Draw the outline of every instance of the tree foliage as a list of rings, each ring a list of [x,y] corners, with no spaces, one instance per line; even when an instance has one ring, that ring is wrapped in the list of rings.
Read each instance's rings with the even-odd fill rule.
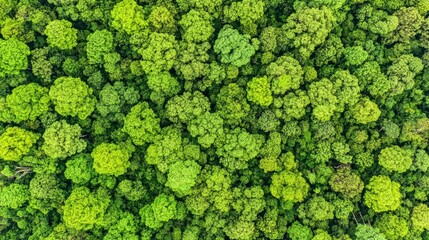
[[[220,239],[254,240],[259,239],[326,240],[374,239],[405,240],[429,240],[429,151],[429,0],[127,0],[0,0],[0,240],[29,239],[177,240]]]
[[[95,171],[100,174],[105,174],[117,176],[124,174],[131,163],[129,161],[130,155],[128,151],[122,147],[116,144],[110,143],[102,143],[95,148],[92,152],[91,155],[93,159],[93,166]]]
[[[87,147],[87,143],[82,139],[81,127],[78,125],[70,125],[65,120],[55,122],[47,128],[43,135],[44,142],[42,148],[46,155],[52,158],[63,158],[74,155],[83,151]]]
[[[24,43],[18,40],[13,38],[6,40],[0,39],[0,78],[9,75],[15,75],[19,74],[21,70],[25,70],[28,66],[27,56],[30,55],[30,48]]]
[[[55,107],[55,111],[57,111],[60,115],[65,116],[79,117],[80,119],[84,119],[88,117],[94,110],[95,104],[95,100],[93,96],[93,90],[84,82],[78,78],[68,77],[61,77],[56,79],[54,83],[49,90],[49,94]]]
[[[365,204],[376,212],[380,212],[391,211],[395,210],[399,207],[401,198],[400,190],[400,186],[397,182],[391,181],[389,177],[381,175],[379,176],[375,176],[371,178],[369,183],[366,187],[365,197]]]
[[[66,20],[55,20],[48,23],[43,33],[47,36],[47,40],[50,46],[58,48],[62,50],[67,50],[71,49],[77,45],[77,35],[78,31],[72,27],[72,23]]]

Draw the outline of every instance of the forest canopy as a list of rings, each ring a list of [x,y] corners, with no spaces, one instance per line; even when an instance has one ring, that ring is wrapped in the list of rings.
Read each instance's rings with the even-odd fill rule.
[[[429,0],[76,0],[0,0],[0,240],[69,240],[74,239],[97,240],[222,240],[290,239],[295,240],[429,240]]]

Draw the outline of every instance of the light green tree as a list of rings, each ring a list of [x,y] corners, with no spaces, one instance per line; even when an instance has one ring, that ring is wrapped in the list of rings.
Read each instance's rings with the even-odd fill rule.
[[[422,204],[422,203],[414,207],[413,211],[412,212],[411,220],[414,228],[419,231],[429,230],[429,208],[426,204]]]
[[[248,100],[264,107],[270,106],[273,101],[273,99],[268,79],[265,75],[264,77],[256,77],[251,80],[247,85],[248,89],[247,90],[247,96]]]
[[[381,150],[379,156],[378,154],[379,164],[389,171],[396,171],[400,173],[402,173],[408,170],[411,166],[413,162],[413,151],[404,149],[398,146],[394,145],[394,146],[387,147]]]
[[[270,191],[273,196],[284,201],[288,201],[296,203],[297,202],[303,202],[307,195],[309,190],[309,186],[305,179],[301,175],[300,173],[296,173],[286,170],[279,173],[275,173],[272,177],[272,181],[270,187]]]
[[[134,0],[124,0],[117,3],[113,8],[111,12],[112,22],[112,27],[118,30],[123,31],[129,34],[132,34],[140,32],[148,27],[148,22],[145,20],[143,7],[139,6]]]
[[[55,159],[60,158],[65,158],[81,152],[87,147],[87,143],[82,138],[81,128],[78,124],[72,125],[68,124],[65,120],[55,122],[46,129],[43,135],[44,142],[42,146],[42,150],[50,157]]]
[[[93,192],[89,188],[85,187],[75,187],[64,203],[63,210],[63,220],[67,227],[77,230],[89,230],[93,228],[97,225],[102,223],[104,215],[110,202],[110,198],[107,192],[103,189],[99,189]]]
[[[47,37],[47,40],[50,46],[57,47],[62,50],[68,50],[74,48],[77,44],[77,36],[78,30],[72,27],[72,23],[66,20],[54,20],[48,23],[45,30],[44,29],[44,33]]]
[[[21,70],[27,69],[28,63],[27,56],[30,55],[30,48],[26,44],[16,39],[12,38],[7,40],[0,39],[0,78],[9,75],[15,75],[19,74]]]
[[[364,197],[365,204],[376,212],[379,213],[379,212],[392,211],[397,209],[400,205],[401,200],[400,185],[398,182],[391,181],[389,177],[382,175],[376,176],[371,177],[369,184],[366,185],[366,191]]]
[[[139,50],[139,54],[142,56],[142,60],[140,62],[144,72],[148,74],[155,74],[164,71],[169,71],[173,66],[176,60],[177,56],[177,42],[174,35],[162,33],[153,32],[149,37],[148,43],[144,47]]]
[[[381,114],[381,112],[376,103],[375,103],[368,98],[366,97],[360,100],[355,106],[353,106],[351,110],[354,118],[358,123],[365,124],[377,121]]]
[[[157,229],[161,227],[165,223],[174,218],[177,212],[176,203],[174,196],[163,194],[161,194],[156,197],[152,203],[147,205],[140,210],[140,215],[143,223],[148,227],[152,229]]]
[[[212,22],[212,18],[210,14],[204,11],[197,11],[193,9],[189,11],[189,12],[182,16],[182,18],[179,23],[183,30],[183,34],[182,35],[183,39],[189,42],[193,42],[197,43],[204,42],[208,41],[214,32],[214,28]]]
[[[154,112],[149,106],[148,102],[141,102],[136,105],[132,107],[130,111],[126,116],[124,120],[124,124],[123,131],[129,134],[135,145],[141,145],[152,142],[157,134],[160,132],[160,121]]]
[[[198,142],[201,146],[205,148],[209,148],[216,140],[216,139],[220,138],[224,135],[223,120],[218,113],[205,112],[205,113],[192,120],[188,125],[187,128],[192,137],[198,137]]]
[[[104,63],[104,55],[105,55],[111,52],[113,48],[113,34],[107,30],[98,30],[93,33],[89,35],[88,34],[87,41],[86,49],[88,60],[89,64],[100,64]]]
[[[0,121],[9,122],[16,122],[18,123],[26,120],[30,120],[34,121],[38,117],[48,111],[50,106],[50,99],[48,95],[48,89],[41,86],[35,83],[21,85],[13,89],[11,94],[7,95],[5,100],[2,104],[0,99]]]
[[[220,56],[220,61],[223,63],[229,63],[235,66],[240,67],[245,65],[250,62],[251,58],[259,47],[259,42],[258,40],[250,42],[251,38],[249,35],[243,35],[239,33],[239,31],[233,28],[229,25],[225,25],[221,30],[218,35],[214,45],[214,52]]]
[[[130,165],[129,159],[131,156],[127,149],[116,144],[110,143],[101,143],[92,151],[91,155],[93,159],[93,167],[97,173],[118,176],[124,174],[127,170]]]
[[[19,161],[25,155],[29,153],[31,148],[38,140],[39,136],[31,132],[18,127],[8,127],[0,136],[0,158],[7,161]]]
[[[165,185],[173,190],[179,196],[183,196],[187,195],[191,193],[191,189],[196,183],[196,179],[201,170],[201,167],[195,161],[191,161],[187,160],[188,161],[180,161],[170,165],[167,177],[167,181]]]
[[[385,235],[387,239],[395,240],[404,238],[408,233],[409,231],[407,220],[401,217],[391,214],[383,214],[377,221],[375,224],[375,227],[379,228],[381,232]]]
[[[84,82],[80,78],[66,77],[61,77],[56,79],[54,83],[51,87],[49,91],[49,95],[54,103],[55,109],[60,115],[65,116],[79,117],[80,119],[84,119],[88,117],[94,110],[96,101],[93,95],[93,90]]]
[[[11,185],[5,186],[0,189],[0,206],[2,207],[6,207],[14,209],[16,209],[24,205],[26,202],[30,200],[30,194],[28,186],[23,184],[13,183]]]

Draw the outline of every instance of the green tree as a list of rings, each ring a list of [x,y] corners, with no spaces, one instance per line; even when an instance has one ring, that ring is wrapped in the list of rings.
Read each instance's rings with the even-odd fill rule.
[[[251,80],[247,85],[248,89],[247,92],[247,96],[248,100],[264,107],[270,106],[273,101],[273,99],[268,79],[265,75],[264,77],[256,77]]]
[[[98,111],[102,117],[109,117],[113,114],[115,117],[119,115],[121,119],[123,114],[120,114],[125,104],[133,104],[137,103],[140,98],[139,91],[133,87],[129,87],[125,86],[123,82],[118,81],[113,84],[107,83],[98,93],[99,97],[99,101],[97,102],[96,107]]]
[[[62,50],[68,50],[74,48],[77,44],[77,36],[78,30],[72,27],[72,23],[66,20],[54,20],[49,23],[43,33],[47,36],[47,40],[50,46],[57,47]]]
[[[51,210],[55,208],[59,208],[63,203],[65,199],[65,192],[61,189],[60,184],[58,180],[55,175],[47,174],[36,174],[31,180],[29,186],[30,196],[31,194],[30,206],[41,211],[46,214]]]
[[[180,90],[181,88],[177,79],[174,77],[168,72],[159,72],[161,73],[153,74],[149,74],[147,77],[147,82],[148,86],[152,91],[150,97],[151,100],[157,103],[162,104],[166,98],[176,95]]]
[[[394,15],[391,15],[387,12],[380,9],[377,9],[369,4],[359,8],[356,18],[358,19],[358,24],[356,25],[365,30],[368,30],[374,34],[378,34],[382,36],[386,36],[394,31],[398,27],[399,21],[398,17]]]
[[[364,184],[360,177],[357,174],[353,173],[349,167],[345,167],[340,169],[334,174],[330,177],[329,183],[333,191],[342,193],[346,198],[353,198],[359,196],[362,191],[364,187]]]
[[[263,136],[255,134],[251,134],[244,130],[240,128],[235,128],[231,130],[225,130],[225,135],[222,137],[215,143],[216,147],[216,153],[220,159],[220,163],[228,169],[233,170],[242,169],[246,169],[248,166],[248,161],[256,157],[260,148],[264,141]]]
[[[408,224],[406,220],[405,219],[392,214],[383,214],[380,219],[376,222],[375,227],[376,227],[381,230],[379,231],[382,233],[386,236],[387,239],[391,239],[393,240],[400,239],[404,237],[408,234],[409,230]]]
[[[278,209],[278,201],[272,200],[274,199],[270,199],[266,201],[267,205],[265,213],[257,220],[257,229],[263,233],[267,238],[272,239],[280,239],[285,238],[287,227],[286,228],[287,221],[282,214]]]
[[[206,0],[178,0],[177,2],[180,8],[187,9],[189,8],[194,9],[203,10],[209,13],[215,17],[217,18],[220,14],[222,9],[222,5],[224,0],[216,0],[212,1]]]
[[[390,94],[393,96],[401,94],[406,90],[412,89],[415,83],[414,78],[419,73],[423,70],[423,65],[421,59],[418,58],[410,54],[406,54],[400,56],[394,60],[387,70],[387,76],[390,82],[391,87],[390,90]]]
[[[255,227],[253,222],[249,221],[238,220],[227,225],[224,229],[225,234],[231,239],[250,239],[254,238],[255,231]]]
[[[429,29],[429,19],[427,18],[425,18],[422,24],[421,29],[420,45],[424,48],[428,49],[429,47],[429,34],[427,32]]]
[[[362,124],[366,124],[368,123],[377,121],[381,114],[381,112],[376,103],[375,103],[368,98],[366,97],[360,100],[357,104],[353,106],[351,110],[354,118],[358,123]]]
[[[165,223],[174,218],[177,212],[177,203],[174,196],[164,194],[160,194],[155,198],[153,202],[140,209],[140,215],[143,223],[148,227],[152,229],[157,229],[161,227]]]
[[[264,52],[274,52],[279,49],[277,48],[279,47],[277,41],[278,28],[277,28],[270,26],[266,26],[268,27],[263,28],[259,37],[259,38],[261,45],[261,50]]]
[[[314,240],[332,240],[332,238],[329,234],[329,233],[323,230],[319,229],[317,229],[313,238],[311,239]]]
[[[403,142],[410,142],[414,145],[426,145],[429,132],[429,118],[423,117],[425,118],[420,118],[415,120],[411,120],[407,121],[403,124],[401,133],[399,137],[400,141]]]
[[[176,21],[174,18],[174,12],[170,11],[167,7],[163,6],[155,6],[151,8],[151,11],[148,17],[148,21],[150,25],[156,32],[174,34],[177,29],[176,25]]]
[[[179,48],[177,61],[175,65],[175,68],[185,80],[193,81],[204,76],[207,76],[210,70],[209,59],[210,61],[209,49],[210,51],[211,46],[209,42],[195,43],[191,42],[181,41],[179,44]],[[203,87],[197,87],[202,90],[208,87],[204,82],[197,82],[194,84],[202,84]],[[189,89],[186,84],[184,89]],[[184,82],[187,83],[189,84],[189,82]]]
[[[5,186],[0,189],[0,206],[9,208],[16,209],[22,206],[28,201],[30,200],[30,192],[28,186],[23,184],[13,183],[11,185]]]
[[[81,127],[77,124],[73,125],[68,124],[65,120],[55,122],[46,129],[43,135],[44,142],[42,146],[42,150],[50,157],[55,159],[60,158],[62,159],[73,155],[82,152],[87,146],[87,142],[82,139]]]
[[[266,71],[271,83],[271,89],[274,94],[285,94],[287,90],[294,89],[298,89],[302,83],[303,77],[304,72],[299,62],[295,59],[289,56],[280,56],[276,61],[269,64]]]
[[[44,47],[46,48],[37,48],[32,50],[31,55],[31,64],[32,72],[35,76],[36,77],[40,79],[44,82],[51,82],[51,78],[53,70],[53,65],[48,59],[49,47]]]
[[[110,198],[108,194],[105,190],[100,188],[95,191],[92,191],[86,187],[75,187],[64,203],[63,210],[63,220],[67,227],[78,230],[89,230],[102,223],[104,215],[110,202]]]
[[[168,71],[172,68],[177,56],[177,42],[174,35],[153,32],[149,37],[148,43],[144,47],[139,50],[139,53],[142,57],[141,63],[143,71],[148,74],[155,74],[164,71]]]
[[[346,70],[338,70],[332,75],[330,79],[333,84],[335,93],[337,97],[338,101],[338,110],[342,112],[345,106],[352,106],[356,104],[359,100],[360,94],[360,88],[358,80],[354,75],[350,74],[350,72]]]
[[[300,119],[305,116],[306,112],[306,107],[310,104],[310,100],[305,91],[297,90],[297,91],[286,94],[283,100],[284,118],[288,120],[291,119]]]
[[[330,35],[322,45],[316,49],[314,56],[316,66],[320,66],[327,65],[331,63],[336,63],[340,60],[344,50],[344,46],[342,41],[340,37],[335,35]]]
[[[7,40],[0,39],[0,78],[9,75],[18,75],[21,70],[27,69],[28,63],[27,56],[30,55],[30,48],[26,44],[16,39],[12,38]]]
[[[255,186],[254,187],[238,188],[233,188],[232,192],[234,200],[231,205],[233,209],[239,213],[240,215],[239,219],[245,221],[255,221],[260,213],[265,209],[266,203],[264,199],[264,192],[261,186]]]
[[[166,186],[172,189],[179,196],[183,196],[187,195],[191,193],[191,189],[196,183],[196,179],[201,170],[200,165],[193,161],[180,161],[170,165],[167,178]]]
[[[65,178],[71,180],[73,183],[82,185],[88,183],[95,174],[95,173],[92,167],[92,159],[90,155],[91,154],[79,154],[74,156],[69,160],[66,163],[66,168],[64,172],[64,174]]]
[[[188,92],[184,92],[182,95],[178,95],[174,97],[168,101],[165,107],[166,111],[166,117],[171,121],[175,123],[180,122],[184,123],[188,123],[199,116],[209,111],[210,107],[210,103],[207,97],[200,92],[196,91],[192,93]]]
[[[303,225],[299,222],[298,221],[294,221],[287,231],[289,238],[293,240],[308,240],[312,239],[313,235],[312,231],[311,230],[308,226]]]
[[[232,182],[231,175],[227,170],[216,165],[206,165],[199,175],[197,179],[197,184],[194,188],[193,192],[186,197],[186,206],[189,211],[193,214],[199,216],[203,216],[205,212],[212,206],[216,210],[225,213],[229,211],[230,207],[231,198],[232,198],[230,190]]]
[[[246,100],[246,94],[245,90],[235,83],[231,83],[221,88],[219,93],[216,99],[216,105],[217,111],[227,124],[234,124],[236,125],[240,123],[245,116],[247,116],[250,110],[250,107]]]
[[[238,67],[242,67],[250,62],[251,58],[259,47],[259,43],[256,39],[249,42],[252,38],[248,35],[243,35],[239,33],[239,31],[233,28],[229,25],[225,25],[221,30],[218,35],[214,45],[214,52],[220,56],[220,61],[223,63],[231,64]]]
[[[38,117],[48,111],[50,106],[50,99],[48,95],[48,89],[45,88],[35,83],[31,83],[29,84],[21,85],[13,89],[11,94],[7,95],[4,104],[0,104],[0,121],[9,122],[16,122],[18,123],[23,121],[28,120],[34,121]]]
[[[216,140],[216,139],[220,138],[224,135],[223,120],[218,113],[205,112],[205,113],[192,120],[188,125],[187,128],[192,137],[197,137],[198,142],[201,146],[205,148],[209,148]]]
[[[327,201],[323,197],[317,196],[310,199],[304,204],[300,205],[298,208],[298,217],[302,219],[305,224],[307,221],[310,226],[317,226],[320,221],[324,221],[334,219],[334,211],[335,209],[333,204]]]
[[[337,109],[337,107],[339,100],[334,94],[335,93],[334,86],[328,79],[325,78],[317,82],[312,83],[309,87],[308,94],[311,104],[313,107],[313,115],[319,120],[324,121],[328,121],[333,115]]]
[[[126,179],[121,181],[118,185],[116,191],[117,189],[118,194],[124,197],[128,200],[132,201],[136,201],[141,200],[147,197],[147,190],[140,181],[133,181]]]
[[[302,59],[308,59],[315,49],[318,46],[324,42],[333,27],[334,19],[332,12],[329,8],[323,7],[321,8],[300,8],[296,12],[289,15],[285,24],[281,28],[281,39],[286,45],[297,49]]]
[[[213,28],[212,18],[210,14],[204,11],[198,11],[191,9],[188,13],[184,14],[179,22],[179,24],[183,31],[182,35],[183,39],[189,42],[193,42],[197,43],[204,42],[208,41],[214,32],[214,26]]]
[[[139,33],[148,27],[148,22],[145,20],[143,7],[139,6],[134,0],[124,0],[117,3],[113,8],[111,12],[112,22],[112,27],[119,31],[123,31],[129,34]]]
[[[377,62],[373,61],[368,61],[361,66],[355,71],[355,75],[358,77],[360,85],[362,89],[368,89],[370,94],[375,97],[379,96],[383,96],[389,91],[391,84],[385,74],[381,71],[381,67]]]
[[[182,137],[182,133],[177,126],[170,126],[162,129],[159,135],[155,139],[155,140],[146,150],[145,159],[147,163],[152,165],[156,165],[157,169],[164,173],[168,171],[170,165],[176,162],[186,160],[191,160],[198,161],[202,157],[199,146],[194,144],[190,143],[188,139]]]
[[[113,48],[113,34],[107,30],[98,30],[93,33],[89,35],[88,34],[87,41],[86,49],[88,60],[89,64],[100,64],[104,63],[104,55],[105,55],[111,52]]]
[[[413,162],[413,153],[411,150],[407,150],[395,145],[394,146],[388,147],[385,148],[381,150],[379,156],[378,154],[379,164],[389,171],[396,171],[400,173],[406,172],[411,166]]]
[[[362,46],[354,46],[352,47],[347,47],[345,48],[343,53],[346,60],[346,65],[360,65],[364,63],[367,59],[369,55],[367,51],[366,52]]]
[[[154,112],[149,106],[148,102],[141,102],[136,105],[132,107],[130,111],[126,116],[124,120],[124,126],[122,130],[130,135],[135,145],[142,145],[149,142],[152,142],[157,134],[160,132],[160,121]]]
[[[125,239],[134,240],[138,240],[139,236],[137,235],[138,227],[138,221],[137,221],[135,216],[132,214],[128,212],[121,212],[118,214],[118,218],[116,222],[111,226],[110,227],[107,233],[104,237],[103,240]]]
[[[390,43],[399,41],[400,42],[408,42],[419,33],[420,33],[420,29],[424,19],[422,15],[419,13],[417,8],[413,7],[409,7],[407,8],[403,7],[396,11],[393,15],[398,18],[398,25],[394,32],[393,32],[386,38],[386,42]]]
[[[7,161],[19,161],[25,155],[29,153],[31,148],[37,141],[39,137],[38,135],[32,132],[23,129],[18,127],[8,127],[0,136],[0,158]]]
[[[247,33],[252,34],[252,35],[256,33],[257,24],[258,20],[262,19],[264,15],[264,9],[265,5],[264,1],[243,0],[239,2],[232,2],[230,6],[224,8],[224,15],[226,19],[231,22],[239,21]]]
[[[356,229],[355,236],[356,236],[356,240],[365,240],[369,239],[374,240],[386,240],[386,238],[384,234],[380,232],[381,231],[377,228],[374,228],[368,225],[364,224],[359,224]]]
[[[429,207],[426,205],[421,203],[414,207],[412,213],[411,220],[414,228],[419,231],[429,230]]]
[[[396,182],[390,180],[390,178],[386,176],[381,175],[379,176],[375,176],[371,177],[369,184],[366,185],[366,191],[364,196],[365,204],[376,212],[380,212],[391,211],[396,210],[399,206],[401,201],[400,184]]]
[[[280,199],[284,201],[297,202],[302,202],[306,197],[309,190],[309,186],[305,179],[301,175],[300,173],[295,173],[287,170],[279,173],[275,173],[272,177],[272,181],[270,187],[270,191],[273,196]]]
[[[9,12],[13,10],[13,6],[14,2],[13,0],[3,0],[1,1],[3,8],[1,9],[0,16],[0,21],[4,20],[4,19],[7,15]]]
[[[111,143],[102,143],[93,149],[91,155],[94,160],[93,165],[96,172],[100,174],[105,174],[117,176],[121,175],[127,172],[127,170],[130,165],[129,159],[131,154],[125,149],[119,145]]]
[[[49,95],[54,103],[55,109],[60,115],[65,116],[79,117],[80,119],[84,119],[88,117],[93,111],[95,106],[95,99],[93,96],[93,90],[84,82],[80,78],[66,77],[61,77],[56,79],[54,83],[51,87],[49,91]]]
[[[413,164],[411,167],[412,170],[418,170],[426,173],[429,167],[429,154],[424,150],[418,149],[415,154]]]

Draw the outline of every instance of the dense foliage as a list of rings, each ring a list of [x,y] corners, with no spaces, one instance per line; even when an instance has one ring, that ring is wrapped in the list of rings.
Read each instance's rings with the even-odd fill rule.
[[[425,0],[42,0],[0,0],[0,240],[30,239],[67,240],[75,239],[104,240],[290,239],[295,240],[429,240],[429,2]]]

